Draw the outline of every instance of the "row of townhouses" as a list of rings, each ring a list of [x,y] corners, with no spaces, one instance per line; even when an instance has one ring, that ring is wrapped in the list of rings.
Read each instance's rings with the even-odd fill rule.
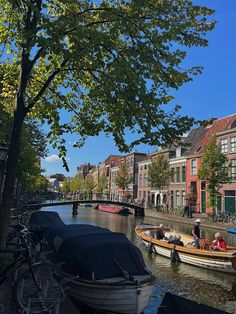
[[[223,184],[219,190],[217,205],[218,210],[226,210],[232,212],[236,212],[236,114],[218,119],[213,119],[212,124],[205,127],[198,127],[193,129],[182,141],[186,144],[181,147],[177,147],[173,145],[167,148],[159,149],[153,153],[149,154],[134,152],[124,156],[120,156],[110,155],[105,161],[100,163],[96,166],[89,165],[90,169],[96,178],[102,174],[106,174],[108,181],[108,193],[114,199],[121,199],[124,193],[115,185],[115,178],[122,163],[126,163],[130,176],[132,180],[126,193],[130,195],[131,199],[143,203],[147,206],[167,205],[170,208],[180,208],[185,206],[191,196],[194,196],[192,204],[197,212],[206,213],[210,211],[207,207],[207,195],[205,183],[198,179],[198,172],[201,158],[207,145],[210,141],[212,136],[216,136],[217,140],[221,147],[221,151],[226,154],[230,161],[231,173],[231,183],[227,184]],[[161,151],[169,161],[170,166],[173,170],[174,175],[169,185],[161,191],[150,186],[148,178],[148,168],[155,159],[157,151]],[[87,170],[86,165],[83,165]]]

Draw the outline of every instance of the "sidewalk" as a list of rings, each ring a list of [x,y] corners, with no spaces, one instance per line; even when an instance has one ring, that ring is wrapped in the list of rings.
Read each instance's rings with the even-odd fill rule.
[[[12,297],[12,286],[10,282],[8,280],[8,282],[1,286],[0,293],[0,314],[19,314],[19,311]],[[60,314],[80,314],[79,310],[74,304],[69,297],[66,296],[65,300],[60,306]]]
[[[154,209],[145,209],[145,216],[148,217],[156,218],[161,220],[174,221],[190,225],[193,225],[195,220],[198,218],[200,218],[202,222],[200,226],[219,230],[226,230],[226,228],[236,228],[236,225],[235,225],[228,223],[215,223],[207,221],[207,214],[193,213],[192,218],[187,218],[180,216],[172,214],[163,214],[160,212],[158,212]]]

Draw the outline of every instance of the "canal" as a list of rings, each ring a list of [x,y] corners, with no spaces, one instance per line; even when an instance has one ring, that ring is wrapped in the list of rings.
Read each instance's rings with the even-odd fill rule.
[[[48,207],[43,210],[50,210],[57,211],[60,216],[66,224],[75,223],[87,223],[109,228],[113,231],[125,233],[130,240],[141,250],[147,266],[158,279],[152,293],[148,306],[145,310],[145,314],[151,314],[156,313],[158,307],[166,291],[168,291],[193,300],[202,303],[236,314],[236,276],[216,272],[192,266],[182,263],[171,263],[169,259],[153,254],[148,254],[147,250],[135,235],[135,226],[142,220],[131,215],[127,216],[122,216],[99,211],[92,208],[79,208],[78,215],[73,217],[71,206],[66,205],[59,207]],[[179,223],[166,221],[162,221],[164,225],[185,233],[191,233],[191,226]],[[236,245],[236,238],[226,232],[221,232],[227,244]],[[202,228],[203,234],[208,238],[213,240],[216,230],[207,230]],[[145,217],[144,222],[158,224],[162,222],[154,218]]]

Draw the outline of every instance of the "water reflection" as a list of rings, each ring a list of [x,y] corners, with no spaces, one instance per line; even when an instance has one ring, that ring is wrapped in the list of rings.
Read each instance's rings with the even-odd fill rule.
[[[122,216],[103,212],[90,208],[80,208],[78,212],[78,216],[72,216],[72,210],[70,206],[62,206],[60,207],[49,207],[45,210],[56,210],[59,214],[65,223],[87,223],[109,228],[113,231],[125,233],[130,240],[141,249],[146,263],[149,268],[157,278],[157,283],[154,288],[147,308],[144,314],[149,314],[156,313],[158,307],[166,291],[169,291],[202,303],[222,309],[231,313],[236,313],[236,276],[216,272],[196,267],[182,263],[171,263],[169,259],[153,254],[149,254],[140,241],[135,235],[134,227],[142,220],[131,215],[127,216]],[[162,221],[164,225],[187,234],[191,234],[191,226],[173,222]],[[229,245],[236,245],[236,239],[233,235],[223,231],[222,235]],[[209,230],[202,228],[203,233],[208,239],[213,240],[216,230]],[[159,224],[161,220],[145,217],[144,222],[151,223]]]

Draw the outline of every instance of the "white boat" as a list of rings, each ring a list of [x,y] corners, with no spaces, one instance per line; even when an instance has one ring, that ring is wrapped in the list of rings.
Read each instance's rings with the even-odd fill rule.
[[[227,273],[236,275],[236,247],[228,246],[227,252],[217,251],[210,251],[208,246],[206,242],[202,241],[200,242],[201,248],[197,249],[192,246],[192,236],[177,232],[168,228],[164,230],[166,238],[178,234],[182,235],[181,236],[181,240],[184,244],[184,246],[180,246],[169,243],[164,240],[159,240],[155,239],[155,234],[158,228],[157,226],[148,225],[140,224],[135,229],[137,237],[141,238],[145,246],[151,251],[157,254],[170,258],[174,255],[174,259],[188,264],[208,269]]]
[[[62,270],[72,276],[77,276],[74,280],[69,282],[66,293],[75,300],[79,305],[84,305],[97,311],[104,311],[113,313],[134,314],[142,313],[147,304],[155,282],[155,278],[146,267],[140,250],[126,238],[125,234],[112,232],[108,229],[95,226],[82,224],[72,225],[61,225],[61,223],[57,226],[53,223],[51,228],[47,226],[47,230],[43,236],[45,242],[49,250],[53,250],[53,259],[62,265]],[[44,221],[43,212],[37,212],[31,220],[39,227],[43,230]],[[49,214],[47,211],[47,221]],[[58,219],[50,219],[53,221]]]
[[[78,302],[79,305],[83,304],[98,311],[104,311],[114,313],[122,313],[127,314],[142,313],[148,302],[153,286],[154,280],[150,280],[150,276],[132,276],[135,282],[131,282],[118,277],[100,281],[95,281],[93,282],[89,281],[77,280],[69,285],[68,295]]]

